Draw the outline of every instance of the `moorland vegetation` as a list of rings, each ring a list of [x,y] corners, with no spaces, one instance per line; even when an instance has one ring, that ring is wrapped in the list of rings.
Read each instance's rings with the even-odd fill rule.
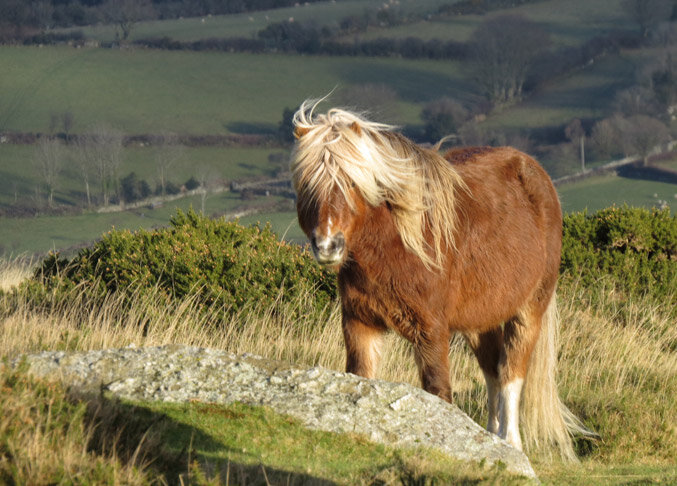
[[[304,249],[281,242],[268,228],[246,227],[223,220],[216,221],[191,213],[178,213],[167,230],[112,231],[100,242],[69,259],[54,255],[38,263],[3,260],[0,298],[1,356],[6,359],[18,354],[46,350],[79,350],[178,343],[219,348],[236,353],[249,352],[275,359],[341,370],[344,360],[334,277],[321,270]],[[576,442],[582,464],[566,465],[535,453],[531,458],[540,477],[545,483],[606,484],[628,480],[670,482],[676,475],[677,436],[671,419],[677,387],[677,336],[674,324],[677,308],[677,219],[667,211],[614,208],[590,214],[573,214],[565,218],[564,246],[558,295],[561,317],[560,392],[564,401],[600,438]],[[494,470],[467,470],[423,451],[408,453],[373,446],[358,437],[337,438],[305,432],[297,424],[264,410],[196,404],[179,406],[123,403],[103,396],[94,398],[77,397],[62,386],[33,380],[20,371],[2,370],[0,437],[0,479],[21,483],[51,483],[77,477],[80,482],[152,483],[160,478],[173,483],[181,476],[197,485],[239,474],[265,482],[266,471],[309,484],[321,478],[364,484],[379,480],[421,485],[421,481],[519,481]],[[484,379],[463,340],[455,338],[450,355],[455,403],[481,424],[486,421]],[[392,335],[385,346],[380,376],[388,380],[419,383],[409,345]],[[311,449],[316,461],[304,461]],[[348,461],[335,461],[338,450]],[[355,461],[355,450],[368,460]]]

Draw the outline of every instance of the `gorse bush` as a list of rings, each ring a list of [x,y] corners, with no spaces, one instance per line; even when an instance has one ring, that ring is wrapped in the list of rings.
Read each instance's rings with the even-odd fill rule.
[[[583,212],[568,214],[564,218],[561,278],[563,282],[576,280],[585,287],[591,287],[602,278],[610,280],[617,290],[627,295],[641,295],[648,294],[658,299],[674,299],[677,295],[677,217],[671,215],[669,210],[650,210],[642,208],[612,207],[590,214]]]
[[[213,220],[199,215],[191,210],[187,213],[179,212],[172,218],[170,227],[151,231],[141,230],[136,232],[113,230],[92,247],[82,250],[71,261],[53,254],[43,261],[34,278],[48,289],[67,290],[83,284],[91,286],[91,292],[102,295],[113,290],[136,294],[151,290],[170,299],[196,294],[204,305],[217,310],[224,309],[235,312],[247,305],[271,306],[277,298],[290,300],[308,294],[315,296],[312,305],[319,312],[336,296],[335,276],[318,265],[307,252],[297,246],[281,242],[268,226],[262,228],[256,225],[247,227],[223,219]]]
[[[37,301],[47,291],[61,292],[79,287],[99,296],[118,291],[136,295],[147,293],[165,296],[168,303],[173,299],[194,294],[210,312],[226,309],[235,313],[250,305],[269,306],[278,299],[290,301],[306,295],[312,296],[309,309],[320,311],[337,296],[336,277],[330,270],[320,267],[306,251],[294,245],[279,241],[268,225],[244,227],[235,222],[208,219],[191,211],[186,214],[179,211],[168,228],[149,231],[111,231],[92,247],[82,250],[70,261],[54,253],[43,261],[30,284]],[[564,217],[561,284],[575,283],[591,290],[602,280],[607,287],[609,282],[625,296],[648,294],[657,299],[674,299],[677,294],[677,219],[668,212],[635,208],[609,208],[593,214],[573,213]]]

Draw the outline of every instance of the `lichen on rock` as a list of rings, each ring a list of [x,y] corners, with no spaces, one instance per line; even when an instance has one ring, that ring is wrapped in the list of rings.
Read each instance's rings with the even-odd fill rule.
[[[411,385],[368,379],[319,367],[305,368],[248,354],[236,355],[218,350],[176,345],[156,347],[111,349],[85,352],[44,352],[14,359],[15,366],[24,358],[30,373],[44,377],[56,377],[73,386],[87,390],[106,390],[120,397],[135,400],[181,402],[193,400],[225,404],[235,402],[266,406],[279,413],[293,416],[309,428],[340,433],[358,433],[373,441],[399,447],[430,447],[459,460],[505,464],[509,471],[529,477],[536,476],[525,455],[478,425],[457,407]]]

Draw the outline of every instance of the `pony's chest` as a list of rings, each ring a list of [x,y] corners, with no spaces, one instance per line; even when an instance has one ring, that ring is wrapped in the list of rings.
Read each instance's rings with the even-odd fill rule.
[[[416,279],[405,276],[395,278],[388,274],[370,275],[359,269],[351,269],[351,271],[340,274],[339,278],[342,302],[344,311],[349,313],[367,324],[383,328],[390,328],[410,339],[417,333],[417,324],[422,310],[428,307],[430,297],[425,289],[420,288]]]

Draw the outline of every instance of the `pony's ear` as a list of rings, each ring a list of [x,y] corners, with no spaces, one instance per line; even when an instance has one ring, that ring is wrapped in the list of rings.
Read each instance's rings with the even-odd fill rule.
[[[294,130],[294,137],[297,139],[299,139],[310,131],[310,129],[308,128],[300,127],[296,127]]]
[[[349,128],[353,131],[359,136],[362,132],[361,128],[357,122],[353,122],[350,126]]]

